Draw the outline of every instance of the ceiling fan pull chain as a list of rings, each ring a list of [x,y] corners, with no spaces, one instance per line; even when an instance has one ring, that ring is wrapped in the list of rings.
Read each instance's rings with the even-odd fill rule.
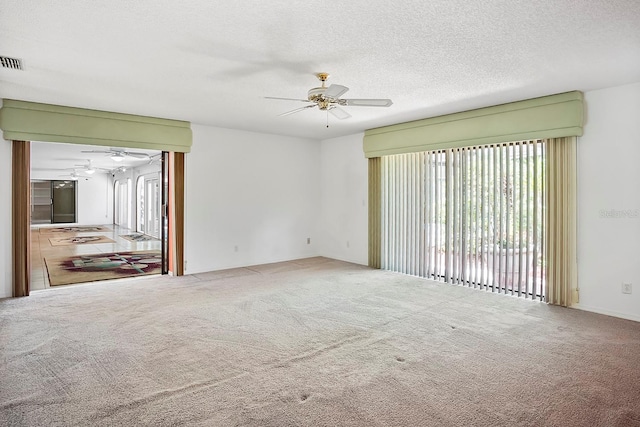
[[[329,117],[329,113],[327,109],[326,114],[326,127],[329,128],[329,122],[328,124]]]

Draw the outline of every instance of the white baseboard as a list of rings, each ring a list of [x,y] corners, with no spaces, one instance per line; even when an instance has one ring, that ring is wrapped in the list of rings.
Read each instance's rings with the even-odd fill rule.
[[[635,315],[608,310],[595,307],[580,305],[582,304],[575,304],[570,307],[577,309],[596,313],[611,316],[625,319],[640,322],[640,315]]]

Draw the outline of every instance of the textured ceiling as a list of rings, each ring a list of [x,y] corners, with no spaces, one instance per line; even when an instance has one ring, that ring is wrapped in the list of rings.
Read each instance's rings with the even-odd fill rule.
[[[154,0],[124,1],[113,0],[71,1],[3,0],[0,9],[0,55],[22,58],[26,72],[0,69],[0,97],[192,121],[200,124],[320,139],[354,133],[373,127],[572,90],[589,90],[640,81],[640,0],[528,0],[524,1],[410,0],[395,2],[377,0],[197,1]],[[314,73],[324,71],[331,73],[330,81],[350,87],[347,98],[391,98],[395,103],[389,108],[345,107],[353,118],[340,121],[329,115],[329,129],[325,128],[327,115],[313,108],[283,118],[275,115],[301,106],[295,102],[268,100],[263,96],[305,98],[307,90],[318,85]]]

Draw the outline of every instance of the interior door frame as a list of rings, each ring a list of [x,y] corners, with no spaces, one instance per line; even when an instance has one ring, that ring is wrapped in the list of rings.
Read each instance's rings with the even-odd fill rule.
[[[31,207],[30,186],[30,172],[31,168],[30,157],[31,141],[12,140],[12,246],[13,268],[13,297],[28,296],[30,291],[30,240],[30,211]],[[184,193],[185,153],[173,152],[167,152],[168,166],[167,170],[168,186],[167,202],[168,222],[168,241],[169,263],[167,272],[171,275],[180,276],[184,274]]]
[[[168,274],[169,270],[169,254],[170,250],[169,241],[169,211],[168,207],[169,199],[169,152],[163,151],[160,158],[161,164],[161,223],[160,227],[161,243],[161,254],[162,262],[161,264],[162,274]]]
[[[29,296],[31,267],[30,260],[30,212],[31,208],[30,193],[30,141],[12,140],[12,237],[13,297]]]

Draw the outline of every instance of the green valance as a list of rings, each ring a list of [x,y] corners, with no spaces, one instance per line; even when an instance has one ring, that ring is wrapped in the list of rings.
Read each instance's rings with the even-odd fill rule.
[[[0,114],[0,126],[5,140],[19,140],[70,143],[179,152],[189,152],[192,144],[192,134],[189,122],[85,109],[15,100],[4,99]]]
[[[583,94],[578,91],[564,93],[436,117],[368,130],[365,133],[363,144],[365,156],[371,158],[387,155],[509,142],[514,141],[574,136],[581,136],[583,132]]]

